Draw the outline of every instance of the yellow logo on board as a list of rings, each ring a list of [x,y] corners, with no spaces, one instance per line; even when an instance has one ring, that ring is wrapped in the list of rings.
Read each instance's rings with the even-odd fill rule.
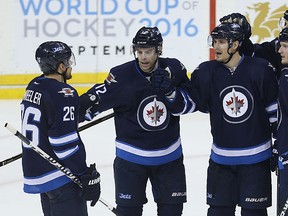
[[[251,12],[245,14],[246,17],[251,26],[252,30],[252,36],[257,36],[257,40],[256,43],[261,43],[259,42],[265,41],[266,38],[273,38],[278,37],[280,31],[278,27],[279,20],[287,9],[287,7],[285,4],[275,9],[270,8],[270,2],[259,2],[247,7]],[[253,14],[254,19],[252,20],[250,19],[252,14]],[[256,14],[256,18],[255,16],[254,14]]]

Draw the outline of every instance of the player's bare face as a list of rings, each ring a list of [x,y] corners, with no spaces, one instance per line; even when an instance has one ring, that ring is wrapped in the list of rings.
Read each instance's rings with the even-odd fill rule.
[[[148,48],[138,48],[136,49],[136,53],[139,63],[139,65],[143,72],[147,72],[148,73],[152,71],[154,69],[156,61],[158,58],[158,54],[156,51],[155,47],[152,47]]]
[[[225,39],[214,39],[213,41],[213,45],[215,56],[215,60],[219,62],[224,62],[228,61],[228,60],[230,56],[227,51],[228,51],[228,41]]]
[[[288,65],[288,41],[282,42],[284,41],[280,42],[280,47],[278,51],[281,56],[281,63],[285,65]]]

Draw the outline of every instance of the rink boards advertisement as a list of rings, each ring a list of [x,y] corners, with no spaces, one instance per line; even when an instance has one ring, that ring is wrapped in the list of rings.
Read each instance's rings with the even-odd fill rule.
[[[209,49],[207,45],[207,37],[210,31],[209,27],[211,23],[219,24],[218,19],[227,13],[239,12],[245,15],[251,23],[253,34],[252,38],[253,42],[260,42],[274,38],[279,32],[277,25],[279,19],[287,8],[287,4],[280,0],[270,2],[256,1],[192,0],[12,0],[0,2],[1,19],[3,23],[0,31],[2,54],[0,68],[0,98],[7,97],[13,98],[22,95],[23,89],[30,79],[40,72],[34,57],[36,48],[44,41],[53,40],[58,40],[68,43],[75,55],[77,64],[73,69],[74,76],[72,83],[76,88],[85,85],[89,86],[93,83],[104,79],[111,67],[121,64],[134,58],[131,52],[131,42],[137,30],[144,26],[157,26],[160,30],[164,39],[163,50],[163,57],[174,57],[183,62],[189,72],[193,71],[198,64],[209,59]],[[216,7],[214,11],[210,7],[210,3],[215,3]],[[216,20],[210,19],[212,13],[216,14]]]

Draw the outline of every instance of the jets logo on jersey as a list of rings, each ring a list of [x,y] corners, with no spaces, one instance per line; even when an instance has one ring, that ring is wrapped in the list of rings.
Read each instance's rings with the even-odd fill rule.
[[[168,124],[169,120],[169,115],[166,107],[164,103],[162,102],[157,100],[156,96],[150,96],[148,97],[143,99],[138,108],[137,115],[137,119],[139,124],[143,129],[147,131],[162,130],[166,128]]]
[[[246,111],[247,109],[247,104],[245,95],[244,95],[240,92],[236,92],[234,88],[233,88],[231,93],[226,95],[223,101],[224,103],[224,110],[227,109],[229,110],[226,113],[231,116],[239,117],[243,115]]]
[[[75,95],[73,95],[74,91],[75,90],[68,88],[62,88],[62,90],[57,92],[59,93],[63,93],[64,95],[64,97],[73,96]]]
[[[245,121],[251,116],[254,106],[254,101],[250,92],[245,88],[241,86],[230,86],[226,88],[220,93],[220,98],[222,101],[222,106],[224,111],[223,116],[223,117],[227,122],[235,124],[241,123]]]

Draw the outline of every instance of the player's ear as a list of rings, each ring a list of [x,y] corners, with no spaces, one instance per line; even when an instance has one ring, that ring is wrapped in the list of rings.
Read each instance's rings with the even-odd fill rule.
[[[232,48],[235,50],[238,48],[239,50],[239,40],[238,42],[237,40],[233,42]]]
[[[65,67],[64,63],[60,63],[57,69],[58,72],[62,72],[66,71],[66,67]]]

